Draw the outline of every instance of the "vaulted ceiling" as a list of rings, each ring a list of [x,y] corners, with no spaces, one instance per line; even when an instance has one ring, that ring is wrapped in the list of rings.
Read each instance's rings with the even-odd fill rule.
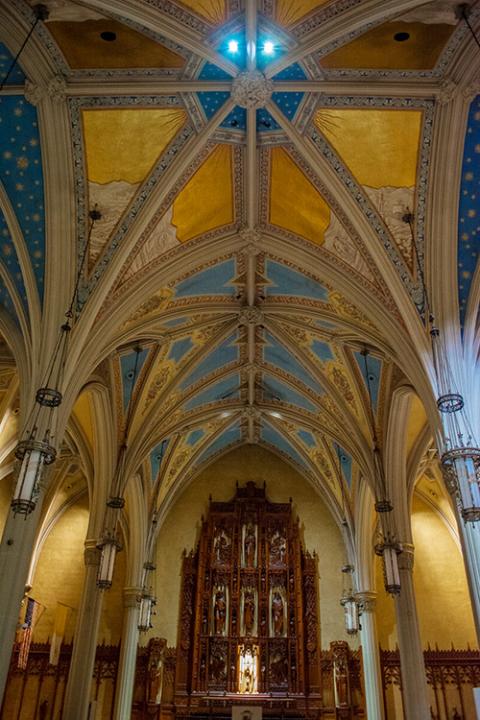
[[[428,411],[434,406],[422,273],[438,315],[448,321],[456,338],[476,347],[480,292],[476,208],[480,138],[480,100],[475,98],[478,57],[466,23],[455,14],[456,2],[405,0],[82,0],[49,0],[49,20],[39,24],[0,96],[0,234],[0,325],[11,351],[0,369],[0,380],[16,394],[19,375],[24,400],[42,378],[72,294],[79,266],[82,270],[65,373],[64,423],[71,441],[94,476],[100,426],[112,426],[112,468],[128,424],[128,470],[140,473],[146,498],[167,503],[199,469],[234,445],[258,443],[281,455],[316,485],[340,515],[348,512],[362,474],[368,473],[373,435],[384,438],[394,389],[411,383]],[[30,5],[23,0],[0,0],[0,73],[3,77],[34,19]],[[411,429],[411,448],[427,423],[419,402]],[[473,3],[469,23],[480,26],[480,5]],[[92,227],[89,211],[95,208],[102,214]],[[272,55],[263,50],[267,40],[274,44]]]

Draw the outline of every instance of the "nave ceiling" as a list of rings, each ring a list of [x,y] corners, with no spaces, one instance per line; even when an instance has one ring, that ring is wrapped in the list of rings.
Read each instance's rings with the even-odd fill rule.
[[[69,497],[79,492],[76,459],[79,454],[91,493],[99,474],[112,474],[128,423],[128,473],[140,473],[145,502],[167,507],[201,468],[228,449],[244,443],[263,444],[300,470],[321,492],[336,515],[353,523],[361,479],[370,474],[373,433],[382,447],[391,425],[390,410],[399,387],[414,386],[407,451],[425,463],[431,443],[424,406],[432,416],[431,363],[421,279],[423,271],[436,312],[475,352],[479,297],[476,201],[480,128],[473,41],[450,1],[264,0],[212,0],[176,2],[168,0],[49,0],[49,20],[39,24],[0,98],[1,328],[15,358],[5,349],[0,370],[0,389],[16,407],[25,423],[25,397],[40,381],[74,287],[76,272],[85,253],[65,374],[66,388],[60,428],[67,427],[63,466],[56,472]],[[0,71],[3,75],[32,22],[32,8],[23,0],[0,0],[0,17],[8,18],[11,34],[1,34]],[[250,108],[239,75],[245,70],[247,40],[254,36],[258,43],[256,63],[266,104]],[[111,439],[111,458],[100,457],[99,437]],[[272,37],[276,47],[270,59],[260,49]],[[480,24],[480,5],[473,3],[470,21]],[[102,217],[90,227],[89,211],[96,206]],[[12,414],[10,436],[15,437],[17,415]],[[231,38],[239,43],[236,54],[227,49]]]

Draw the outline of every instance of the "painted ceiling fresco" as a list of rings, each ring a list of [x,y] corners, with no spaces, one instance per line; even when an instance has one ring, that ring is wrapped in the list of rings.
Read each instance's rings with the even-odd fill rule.
[[[458,284],[460,313],[462,326],[465,321],[470,292],[476,275],[480,246],[480,226],[478,208],[478,200],[480,188],[480,96],[477,96],[471,104],[469,112],[462,167],[462,176],[459,203],[458,248]]]
[[[389,352],[392,327],[402,338],[416,321],[423,330],[424,308],[418,301],[421,272],[433,266],[424,237],[428,207],[436,101],[467,35],[450,0],[430,2],[399,16],[393,12],[360,15],[359,0],[275,0],[259,3],[256,19],[257,68],[269,82],[266,103],[249,111],[234,86],[248,59],[244,4],[235,0],[177,0],[166,3],[140,3],[129,19],[121,18],[121,3],[96,3],[95,9],[68,1],[50,4],[51,16],[34,34],[63,91],[48,90],[70,131],[68,165],[73,188],[69,202],[77,235],[76,257],[86,254],[75,321],[80,326],[92,306],[95,319],[84,335],[94,346],[98,372],[109,391],[120,446],[126,425],[129,445],[147,486],[158,490],[160,503],[214,458],[243,443],[260,443],[296,467],[340,507],[353,501],[362,473],[362,453],[376,431],[381,443],[392,388],[405,379]],[[24,96],[25,75],[20,62],[8,80],[8,94],[0,95],[0,302],[10,321],[25,329],[37,304],[55,297],[52,287],[44,290],[48,232],[55,234],[52,190],[44,187],[43,171],[50,161],[41,145],[40,111]],[[480,142],[480,99],[472,102],[466,132],[460,193],[458,257],[458,292],[462,324],[475,315],[478,302],[477,159]],[[74,417],[92,451],[95,417],[87,391],[75,404]],[[8,45],[0,45],[0,76],[5,74],[12,58]],[[89,212],[95,207],[102,214],[89,233]]]
[[[0,293],[8,309],[15,315],[13,308],[19,305],[25,310],[28,302],[26,288],[26,275],[31,276],[34,281],[40,302],[43,298],[45,251],[45,226],[43,172],[38,123],[36,109],[21,95],[0,96],[0,125],[3,142],[0,157],[0,174],[2,201],[0,212],[0,255],[2,266],[3,289]],[[19,253],[24,256],[23,267],[20,262]],[[7,287],[10,301],[6,295]]]

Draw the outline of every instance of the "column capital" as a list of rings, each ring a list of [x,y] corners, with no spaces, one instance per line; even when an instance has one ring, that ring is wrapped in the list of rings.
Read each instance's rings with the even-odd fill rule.
[[[129,608],[136,607],[140,598],[142,594],[142,588],[135,586],[129,586],[123,588],[123,604],[125,608]]]
[[[376,607],[376,603],[377,593],[373,591],[362,591],[355,594],[355,599],[357,602],[359,609],[361,613],[371,613],[375,612]]]
[[[401,543],[402,548],[402,552],[398,556],[398,565],[400,570],[406,570],[412,572],[414,565],[414,545],[406,542]]]
[[[97,546],[97,540],[91,539],[87,539],[84,544],[84,562],[86,566],[92,566],[99,565],[100,559],[100,552]]]

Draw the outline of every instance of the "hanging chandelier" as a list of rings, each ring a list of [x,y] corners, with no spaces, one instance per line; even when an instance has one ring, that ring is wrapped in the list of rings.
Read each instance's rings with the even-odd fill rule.
[[[381,541],[375,545],[375,553],[382,557],[383,567],[384,584],[386,592],[392,595],[398,595],[401,590],[400,576],[398,562],[398,556],[402,551],[401,545],[387,532],[383,531]]]
[[[125,474],[127,439],[132,414],[133,394],[139,371],[139,357],[142,350],[141,346],[137,344],[134,349],[136,354],[134,368],[130,378],[130,401],[123,433],[123,438],[119,452],[114,476],[111,488],[112,492],[106,503],[106,508],[103,534],[96,547],[100,550],[100,559],[96,581],[97,587],[104,591],[112,586],[116,555],[122,548],[117,529],[120,513],[126,503],[123,497],[123,488],[125,481]]]
[[[474,439],[465,410],[464,398],[455,388],[451,371],[438,328],[432,323],[434,318],[430,317],[433,358],[439,394],[437,404],[442,422],[443,431],[441,460],[442,470],[447,488],[455,499],[465,522],[475,522],[480,520],[480,449]]]
[[[375,502],[375,509],[380,519],[379,540],[375,545],[375,553],[382,558],[385,592],[394,595],[399,594],[401,589],[400,577],[398,563],[398,556],[402,551],[402,547],[396,538],[393,514],[393,506],[387,495],[387,489],[383,463],[378,445],[373,404],[371,382],[372,375],[368,363],[369,352],[365,347],[361,353],[364,359],[364,369],[368,391],[370,415],[373,439],[372,457],[373,461],[374,483],[376,494],[380,499]]]
[[[34,405],[27,423],[26,437],[17,444],[15,455],[18,461],[17,470],[17,479],[11,506],[14,514],[28,515],[35,509],[40,493],[46,467],[55,461],[57,453],[52,444],[53,428],[55,420],[55,411],[61,404],[63,397],[60,389],[63,384],[64,369],[68,350],[68,342],[75,310],[80,280],[85,263],[91,235],[95,222],[102,217],[96,207],[89,213],[90,221],[89,232],[80,262],[71,301],[65,316],[65,322],[61,324],[59,336],[41,386],[36,392]]]
[[[344,609],[345,628],[348,635],[353,635],[357,634],[359,627],[359,608],[353,592],[353,579],[354,567],[351,565],[347,564],[342,567],[343,587],[342,597],[340,603]]]
[[[97,585],[101,590],[109,589],[112,585],[115,562],[117,552],[121,550],[122,546],[114,532],[106,530],[101,541],[97,547],[101,550],[100,559],[97,576]]]
[[[152,594],[144,591],[141,596],[140,601],[139,615],[138,628],[140,632],[146,632],[153,627],[152,620],[152,616],[155,614],[154,609],[157,603],[156,597]]]
[[[456,389],[446,350],[432,312],[426,286],[422,263],[420,259],[414,233],[414,214],[407,208],[402,220],[409,226],[423,299],[422,310],[428,320],[427,325],[430,329],[430,334],[437,391],[437,406],[441,419],[443,435],[441,439],[441,462],[444,479],[448,490],[456,502],[465,522],[474,522],[480,520],[480,448],[474,438],[465,409],[464,397]],[[479,43],[469,21],[470,8],[466,3],[457,7],[458,18],[463,18],[470,29],[478,45]]]

